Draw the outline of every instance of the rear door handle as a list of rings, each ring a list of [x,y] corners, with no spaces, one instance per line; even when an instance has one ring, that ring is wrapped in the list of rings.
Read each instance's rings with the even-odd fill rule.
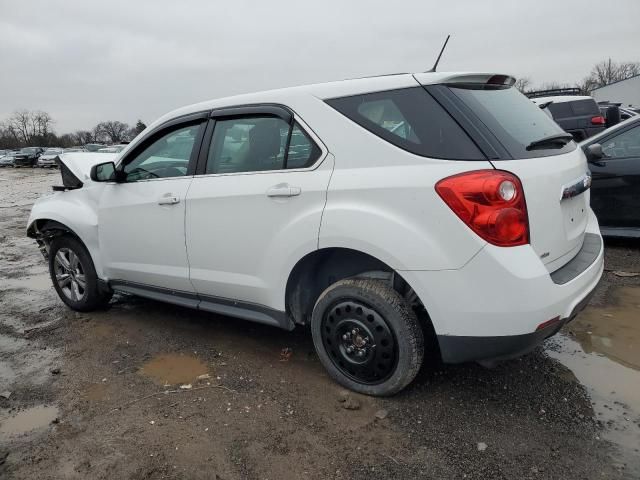
[[[288,184],[280,184],[267,189],[267,197],[290,197],[300,195],[302,189],[299,187],[292,186]]]
[[[157,201],[158,205],[172,205],[177,204],[180,202],[180,198],[170,193],[168,193],[164,195]]]

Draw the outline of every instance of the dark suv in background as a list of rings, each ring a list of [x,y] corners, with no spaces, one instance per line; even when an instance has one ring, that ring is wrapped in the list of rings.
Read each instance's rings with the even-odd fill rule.
[[[576,88],[566,88],[564,89],[557,89],[528,92],[527,95],[531,100],[542,108],[547,110],[558,125],[573,136],[576,141],[581,141],[603,131],[606,127],[606,122],[597,103],[592,97],[580,95],[581,91]]]
[[[44,151],[44,148],[40,147],[25,147],[15,154],[14,167],[33,167],[37,165],[37,161]]]

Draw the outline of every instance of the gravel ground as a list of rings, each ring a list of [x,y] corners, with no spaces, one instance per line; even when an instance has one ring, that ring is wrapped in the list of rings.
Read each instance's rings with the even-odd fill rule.
[[[394,398],[377,399],[346,392],[328,378],[314,353],[309,331],[302,328],[290,332],[127,296],[116,296],[108,310],[89,314],[74,313],[63,305],[50,285],[45,264],[33,241],[25,237],[25,224],[32,201],[59,181],[55,171],[0,169],[0,477],[20,479],[188,478],[193,479],[348,479],[426,478],[441,479],[568,479],[637,478],[632,460],[636,446],[607,441],[607,431],[617,427],[600,419],[590,398],[592,386],[582,385],[571,371],[541,348],[531,354],[489,370],[476,365],[425,367],[411,386]],[[602,308],[612,303],[615,288],[640,286],[640,277],[620,277],[612,271],[640,272],[640,250],[637,244],[607,243],[607,271],[590,308]]]

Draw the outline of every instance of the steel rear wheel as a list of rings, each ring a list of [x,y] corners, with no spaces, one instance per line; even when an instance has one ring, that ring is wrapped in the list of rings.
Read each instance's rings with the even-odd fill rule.
[[[335,367],[344,375],[357,382],[365,384],[376,384],[384,382],[393,372],[397,364],[397,351],[395,338],[384,318],[375,310],[361,301],[353,299],[337,301],[323,316],[321,333],[324,346]]]
[[[314,308],[311,325],[314,344],[321,361],[331,376],[340,384],[360,393],[380,396],[396,394],[411,382],[419,370],[424,354],[424,342],[422,330],[414,313],[401,296],[385,282],[366,279],[346,279],[333,284],[322,293]]]
[[[51,279],[58,294],[62,301],[74,310],[86,312],[100,308],[107,304],[112,295],[111,291],[100,288],[96,271],[89,253],[82,243],[76,238],[69,235],[63,235],[54,238],[51,242],[49,249],[49,267]]]

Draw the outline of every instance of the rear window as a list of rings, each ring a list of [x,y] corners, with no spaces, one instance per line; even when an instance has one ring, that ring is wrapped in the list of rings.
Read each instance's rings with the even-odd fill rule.
[[[485,157],[475,144],[453,118],[421,87],[407,88],[326,100],[328,104],[347,117],[379,137],[398,147],[415,154],[432,158],[458,160],[484,160]]]
[[[600,115],[599,108],[597,104],[594,100],[586,99],[582,100],[573,101],[569,102],[575,116],[588,115]]]
[[[515,88],[479,88],[450,86],[450,91],[469,108],[491,132],[513,158],[527,158],[561,154],[576,149],[575,142],[570,142],[561,148],[557,144],[533,150],[527,150],[527,146],[534,142],[544,138],[565,133],[554,121],[537,106]]]

